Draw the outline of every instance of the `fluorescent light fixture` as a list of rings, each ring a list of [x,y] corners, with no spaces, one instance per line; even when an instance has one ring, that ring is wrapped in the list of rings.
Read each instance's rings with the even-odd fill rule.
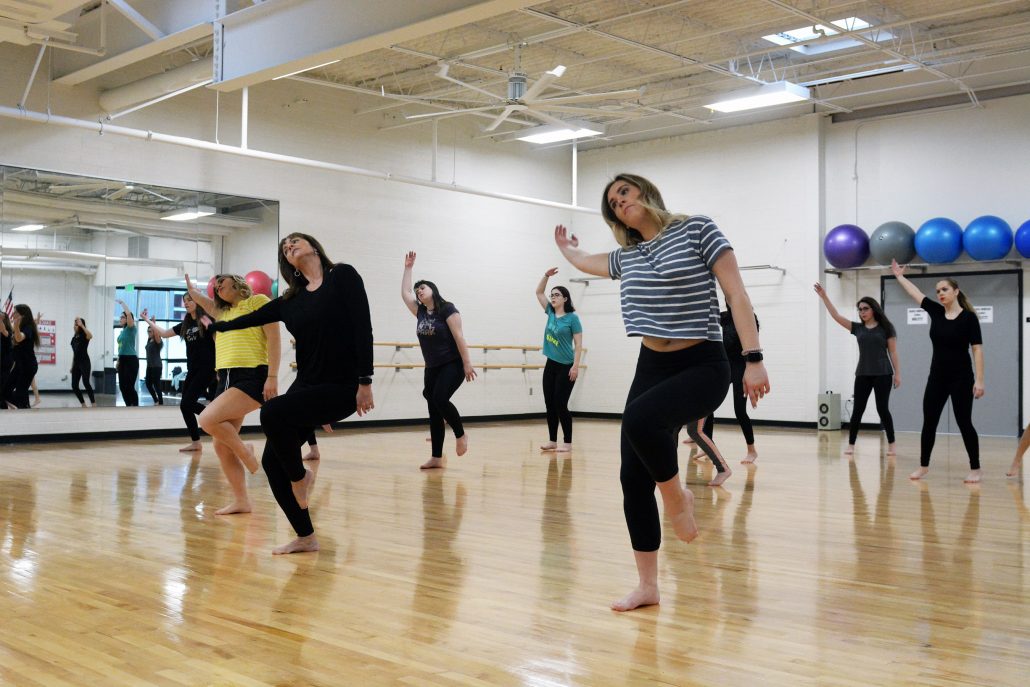
[[[913,70],[918,67],[913,64],[904,64],[844,74],[811,81],[806,81],[799,85],[806,87],[811,87],[836,83],[874,76],[895,73],[900,73]]]
[[[40,224],[27,224],[16,227],[12,227],[11,231],[20,232],[34,232],[45,228],[46,225]]]
[[[731,92],[723,95],[720,100],[703,106],[716,111],[727,113],[808,100],[810,96],[807,88],[785,81],[778,81],[746,89]]]
[[[316,69],[334,64],[340,61],[340,59],[336,59],[317,65],[300,69],[290,73],[275,77],[271,80],[277,80],[282,79],[299,74]]]
[[[764,39],[777,45],[788,46],[794,51],[807,55],[814,55],[856,47],[863,45],[860,41],[850,38],[813,44],[799,45],[794,44],[819,38],[833,36],[843,32],[851,32],[872,29],[859,35],[864,38],[878,42],[886,41],[896,37],[890,31],[873,28],[869,22],[856,17],[848,17],[831,22],[831,26],[821,25],[813,25],[769,35],[763,36]]]
[[[601,135],[605,133],[604,125],[581,121],[567,120],[563,127],[556,124],[547,124],[527,129],[519,132],[515,135],[516,139],[539,144],[551,143]]]
[[[166,213],[161,216],[161,220],[176,221],[191,221],[203,217],[212,215],[216,213],[216,209],[209,206],[200,206],[193,209],[184,209],[174,210]]]

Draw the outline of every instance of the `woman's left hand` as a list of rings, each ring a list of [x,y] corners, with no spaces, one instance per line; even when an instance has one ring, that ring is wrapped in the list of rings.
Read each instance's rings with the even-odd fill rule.
[[[274,398],[278,395],[278,381],[276,377],[268,377],[265,382],[263,389],[263,397],[266,402]]]
[[[471,382],[476,378],[477,374],[474,368],[469,362],[464,365],[464,372],[466,381]]]
[[[973,393],[974,399],[978,399],[982,398],[985,394],[985,388],[983,384],[979,382],[975,382],[973,388]]]
[[[358,416],[362,416],[374,409],[374,405],[372,389],[372,385],[359,385],[356,396],[356,408]]]
[[[901,378],[900,374],[895,374],[893,378],[893,388],[896,389],[900,388],[901,384]]]
[[[578,379],[579,370],[578,366],[575,365],[570,369],[569,376],[570,381],[574,382]]]
[[[744,395],[750,399],[752,407],[757,407],[758,401],[771,391],[768,374],[762,362],[756,362],[754,363],[747,363],[745,369],[743,377],[743,385]]]

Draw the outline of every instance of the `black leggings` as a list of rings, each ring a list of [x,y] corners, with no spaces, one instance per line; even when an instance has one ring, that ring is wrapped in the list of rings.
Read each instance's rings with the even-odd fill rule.
[[[550,442],[557,442],[557,431],[560,423],[564,438],[564,443],[572,443],[572,416],[568,408],[568,404],[575,382],[568,379],[572,364],[565,365],[548,358],[543,371],[542,387],[545,403]]]
[[[656,352],[642,346],[623,416],[621,439],[621,477],[624,512],[634,551],[657,551],[661,541],[661,525],[655,495],[655,484],[674,478],[678,474],[677,435],[682,426],[692,424],[712,413],[723,401],[730,385],[729,365],[721,342],[704,341],[689,348],[669,353]]]
[[[698,431],[698,423],[696,422],[687,424],[687,430],[688,434],[697,446],[701,448],[711,461],[719,473],[725,472],[727,467],[716,446],[712,437],[713,416],[709,415],[703,424],[702,431]]]
[[[432,452],[432,457],[439,458],[442,454],[445,432],[445,422],[450,425],[457,439],[464,435],[462,420],[459,412],[450,400],[465,379],[462,361],[459,359],[442,365],[425,369],[423,395],[428,404]]]
[[[117,371],[119,387],[126,406],[139,406],[139,401],[138,394],[136,388],[138,380],[139,364],[139,360],[138,356],[132,355],[120,355],[118,359],[118,367]]]
[[[159,405],[163,405],[163,396],[161,388],[161,374],[164,367],[148,366],[146,372],[145,381],[146,387],[151,396],[154,403]]]
[[[267,401],[261,408],[260,421],[267,439],[262,459],[262,464],[274,496],[298,536],[308,536],[314,532],[308,509],[301,509],[293,493],[291,483],[303,480],[306,474],[300,449],[317,426],[344,419],[356,411],[357,383],[304,385],[296,381],[285,394]]]
[[[82,392],[79,388],[80,379],[82,383],[91,403],[95,405],[95,398],[94,391],[90,383],[91,367],[91,361],[88,359],[82,361],[74,362],[71,371],[72,378],[71,383],[72,389],[81,405],[85,403]]]
[[[744,395],[743,382],[743,376],[747,362],[738,356],[738,359],[730,359],[730,375],[732,386],[732,397],[735,416],[748,447],[753,446],[755,441],[752,424],[747,409],[749,399]],[[705,420],[703,427],[703,434],[712,439],[714,435],[714,415],[710,415]],[[692,439],[696,442],[696,438],[691,435]],[[717,461],[715,466],[719,468]],[[697,445],[704,447],[701,443]]]
[[[197,417],[206,407],[198,402],[202,394],[212,401],[216,393],[216,376],[213,368],[200,369],[188,368],[187,373],[182,385],[182,391],[179,407],[188,430],[192,441],[200,441],[200,436]]]
[[[976,470],[980,469],[978,435],[973,425],[972,420],[974,374],[971,368],[960,370],[936,370],[931,367],[923,399],[923,411],[924,419],[921,436],[921,446],[920,463],[922,467],[928,467],[935,442],[937,429],[941,414],[949,397],[952,403],[952,409],[960,430],[965,448],[969,458],[970,469]]]
[[[888,374],[871,376],[861,375],[855,377],[854,390],[854,406],[849,423],[849,444],[855,444],[861,421],[871,392],[875,392],[875,403],[877,412],[889,443],[895,443],[895,438],[893,421],[889,409],[889,398],[893,382],[893,376]]]
[[[11,388],[9,401],[14,404],[17,408],[24,409],[30,408],[29,392],[33,381],[38,371],[38,362],[34,355],[27,361],[19,361],[15,366],[10,384]]]

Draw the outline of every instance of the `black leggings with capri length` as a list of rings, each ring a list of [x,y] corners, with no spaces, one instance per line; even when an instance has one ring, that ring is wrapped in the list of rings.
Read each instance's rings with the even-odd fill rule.
[[[357,382],[349,384],[330,383],[307,385],[296,381],[286,393],[268,401],[261,408],[260,421],[267,439],[262,459],[262,465],[274,496],[298,536],[308,536],[315,532],[307,509],[301,509],[293,493],[291,482],[303,481],[305,473],[301,450],[315,427],[344,419],[356,411]]]
[[[117,373],[119,386],[124,402],[126,406],[139,406],[139,401],[137,387],[139,368],[139,358],[134,355],[120,355],[118,359]]]
[[[456,439],[464,435],[462,420],[459,412],[450,400],[465,379],[462,360],[458,359],[442,365],[425,369],[423,397],[427,400],[429,413],[432,457],[441,458],[445,434],[445,421],[452,429]]]
[[[200,441],[200,436],[197,417],[206,407],[199,402],[200,395],[204,395],[211,401],[216,394],[216,374],[214,368],[200,369],[189,368],[182,385],[182,391],[179,407],[188,430],[192,441]]]
[[[568,404],[575,382],[569,379],[572,364],[563,364],[548,358],[543,371],[542,386],[546,409],[549,437],[550,442],[557,442],[557,433],[560,422],[563,435],[563,441],[567,444],[572,443],[572,418]]]
[[[72,389],[81,405],[85,402],[82,391],[79,387],[80,381],[83,385],[85,391],[88,395],[91,404],[95,404],[95,394],[90,382],[91,370],[91,362],[88,358],[84,360],[74,362],[71,371],[71,383]]]
[[[655,494],[655,484],[674,478],[678,473],[677,450],[679,429],[685,425],[693,424],[712,413],[723,401],[730,385],[729,364],[721,342],[704,341],[689,348],[667,353],[657,352],[642,346],[622,421],[620,475],[623,492],[623,507],[633,549],[642,552],[657,551],[661,542],[661,524]]]
[[[889,374],[870,376],[864,375],[856,376],[854,386],[854,406],[849,424],[849,444],[855,445],[859,428],[871,392],[875,394],[875,403],[877,412],[889,443],[895,443],[895,438],[893,420],[889,410],[889,398],[893,382],[893,376]]]
[[[945,405],[950,396],[952,403],[952,409],[959,428],[968,457],[971,471],[980,469],[978,436],[972,422],[973,392],[975,377],[971,368],[956,370],[937,370],[931,367],[923,399],[923,413],[924,419],[921,436],[920,465],[928,468],[935,441],[938,424]]]

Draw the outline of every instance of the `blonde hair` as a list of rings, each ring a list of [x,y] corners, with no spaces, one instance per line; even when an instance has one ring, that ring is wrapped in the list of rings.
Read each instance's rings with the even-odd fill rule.
[[[643,236],[635,229],[624,225],[616,216],[608,200],[608,192],[616,182],[623,181],[637,188],[640,192],[640,198],[637,203],[642,207],[655,223],[662,227],[660,233],[672,223],[685,219],[687,215],[671,213],[666,208],[660,192],[654,184],[645,178],[634,174],[620,173],[613,178],[605,187],[602,195],[602,216],[611,229],[616,240],[622,248],[628,248],[644,241]]]
[[[244,300],[252,296],[253,292],[250,286],[242,276],[234,274],[220,274],[215,276],[214,301],[220,310],[225,310],[231,308],[233,304],[221,298],[218,292],[218,286],[222,279],[231,279],[233,282],[233,288],[240,293]]]

